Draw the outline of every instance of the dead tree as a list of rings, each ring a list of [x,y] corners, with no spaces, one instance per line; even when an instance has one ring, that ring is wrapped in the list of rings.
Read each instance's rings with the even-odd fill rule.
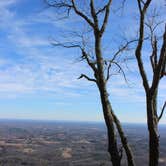
[[[124,149],[127,157],[128,165],[131,166],[135,166],[134,162],[133,155],[124,132],[122,128],[121,124],[113,110],[110,102],[107,87],[107,83],[111,75],[110,70],[113,65],[117,67],[119,72],[120,72],[125,76],[122,67],[116,62],[116,58],[126,49],[127,49],[129,44],[134,41],[127,42],[122,46],[119,49],[112,57],[111,59],[107,60],[103,58],[102,41],[106,28],[108,21],[110,13],[110,7],[113,0],[108,0],[103,7],[96,9],[96,7],[93,0],[88,1],[89,5],[87,11],[89,8],[89,12],[85,12],[80,9],[78,3],[80,1],[70,0],[65,0],[49,1],[45,1],[49,6],[58,9],[56,10],[61,10],[66,11],[69,17],[71,12],[80,17],[90,28],[92,32],[92,38],[94,38],[94,43],[93,49],[94,55],[90,54],[86,49],[85,42],[82,42],[82,45],[74,42],[61,43],[57,42],[52,44],[55,46],[61,46],[67,48],[76,48],[80,49],[82,55],[81,57],[89,66],[93,72],[94,76],[95,77],[91,78],[83,73],[78,79],[84,78],[96,84],[99,90],[105,122],[107,127],[108,139],[108,151],[110,155],[113,166],[120,166],[123,152],[122,153],[122,148],[119,148],[117,141],[116,129],[118,132],[121,140],[122,146]]]
[[[155,28],[156,28],[158,24],[153,25],[153,21],[152,19],[151,23],[146,22],[147,11],[152,1],[153,0],[147,0],[145,1],[141,0],[137,0],[138,4],[139,14],[140,12],[139,29],[139,40],[136,47],[135,54],[138,65],[139,71],[142,79],[143,85],[146,95],[146,104],[147,118],[147,122],[149,134],[149,166],[158,166],[159,154],[159,141],[158,124],[163,114],[164,110],[166,106],[166,103],[164,104],[161,112],[159,116],[158,114],[157,105],[157,99],[158,89],[160,81],[166,74],[166,27],[165,25],[165,30],[162,36],[162,41],[159,48],[159,44],[157,36],[155,33]],[[150,36],[148,36],[149,41],[150,39],[151,52],[149,60],[151,62],[152,70],[152,82],[150,83],[149,84],[147,72],[145,71],[145,67],[143,57],[142,59],[143,53],[143,47],[145,44],[147,48],[148,47],[145,42],[144,38],[145,34],[145,27],[149,28],[150,32]]]

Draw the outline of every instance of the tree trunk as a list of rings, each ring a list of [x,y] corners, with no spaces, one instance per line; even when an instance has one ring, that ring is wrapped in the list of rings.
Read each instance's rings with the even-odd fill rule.
[[[114,113],[112,109],[112,113],[114,120],[114,121],[117,127],[120,138],[124,149],[125,149],[125,151],[127,158],[128,166],[135,166],[135,164],[133,154],[129,144],[128,143],[127,139],[124,133],[121,125],[120,122]]]
[[[127,157],[128,166],[134,166],[135,164],[132,152],[129,145],[127,141],[127,139],[125,135],[121,126],[120,122],[114,113],[110,103],[109,101],[108,94],[105,87],[104,94],[101,89],[102,88],[99,88],[100,92],[103,109],[104,115],[105,120],[108,132],[108,152],[110,153],[111,159],[113,155],[116,161],[117,159],[116,163],[115,161],[112,161],[112,163],[115,162],[115,165],[118,165],[118,161],[120,165],[122,155],[119,152],[117,144],[116,134],[115,130],[114,123],[115,122],[120,138]],[[114,153],[112,153],[112,149],[114,149]],[[111,144],[113,144],[113,147],[111,147]]]
[[[147,96],[147,118],[149,134],[149,166],[158,166],[159,154],[159,143],[158,126],[158,118],[156,112],[157,114],[156,98],[156,94],[155,97],[152,98],[151,96]]]
[[[106,83],[104,74],[104,70],[103,65],[104,65],[102,56],[101,47],[101,35],[99,31],[95,31],[94,33],[95,37],[95,54],[96,54],[98,73],[97,71],[96,76],[97,84],[99,89],[101,100],[104,117],[107,129],[108,139],[108,151],[110,155],[112,163],[113,166],[120,166],[121,164],[121,160],[117,143],[116,134],[113,118],[111,112],[111,108],[109,104],[108,94],[106,88]]]
[[[104,86],[100,86],[99,88],[100,92],[100,94],[102,105],[104,117],[107,129],[108,141],[108,151],[110,155],[112,163],[113,166],[120,166],[121,164],[121,158],[119,152],[117,143],[116,134],[113,118],[112,114],[111,113],[111,109],[109,103],[108,95],[105,88],[102,87]]]

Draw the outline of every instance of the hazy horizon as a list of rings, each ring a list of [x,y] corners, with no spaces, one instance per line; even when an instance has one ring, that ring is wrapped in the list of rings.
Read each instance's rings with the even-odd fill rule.
[[[103,121],[95,121],[79,120],[69,120],[61,119],[63,120],[55,119],[51,119],[53,120],[47,119],[28,119],[24,118],[26,119],[20,118],[21,119],[13,118],[0,118],[0,122],[5,121],[9,121],[13,122],[11,121],[18,122],[44,122],[42,123],[49,122],[47,123],[52,122],[56,122],[54,123],[58,122],[56,123],[60,122],[61,124],[61,122],[68,123],[90,123],[95,124],[95,123],[99,124],[103,124],[105,127],[105,123],[104,119]],[[120,122],[123,124],[140,125],[145,125],[146,127],[146,122],[122,122],[124,121]],[[164,123],[160,123],[159,126],[162,125],[163,127],[163,125],[165,126],[166,124]]]

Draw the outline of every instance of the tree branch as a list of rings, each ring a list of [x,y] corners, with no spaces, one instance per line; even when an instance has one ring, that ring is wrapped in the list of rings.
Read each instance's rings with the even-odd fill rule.
[[[154,73],[157,66],[158,60],[158,41],[156,35],[154,34],[155,32],[155,30],[159,25],[163,23],[163,21],[161,21],[157,23],[155,23],[155,17],[157,17],[158,16],[156,12],[156,11],[155,9],[152,16],[153,17],[147,20],[149,21],[145,22],[145,24],[148,28],[150,32],[150,40],[152,49],[152,53],[150,57],[151,67],[152,65],[153,73]]]
[[[68,8],[72,8],[73,6],[70,4],[64,2],[66,1],[58,1],[60,2],[54,1],[44,0],[46,4],[47,4],[51,7],[60,8],[66,8],[64,7]]]
[[[107,70],[106,82],[109,80],[110,76],[111,63],[109,63]]]
[[[128,49],[128,47],[130,44],[135,42],[139,40],[137,39],[133,39],[135,40],[128,41],[118,49],[118,51],[114,53],[113,58],[112,57],[111,61],[114,61],[118,55],[127,49]]]
[[[44,0],[46,4],[50,7],[54,7],[59,9],[62,8],[66,8],[67,10],[67,15],[69,15],[70,11],[73,7],[71,4],[69,4],[64,1],[58,1],[60,2],[55,1],[49,2],[49,0]]]
[[[143,9],[141,5],[142,1],[141,0],[137,0],[138,4],[138,6],[140,14],[140,18],[139,33],[139,39],[136,49],[135,53],[136,55],[137,61],[139,68],[140,73],[142,78],[144,87],[147,93],[148,89],[149,91],[149,86],[147,77],[144,67],[141,56],[142,56],[142,47],[144,39],[144,21],[146,10],[150,4],[151,0],[147,0],[144,4],[143,2]]]
[[[154,40],[155,41],[151,41],[152,43],[151,42],[152,48],[152,55],[150,57],[151,65],[154,73],[157,66],[157,40],[155,35]],[[151,40],[152,40],[152,39],[151,38]]]
[[[109,62],[114,64],[119,68],[119,72],[121,72],[123,76],[125,81],[126,81],[126,84],[128,82],[124,71],[120,65],[116,62],[112,61],[113,62]]]
[[[97,11],[96,14],[97,15],[105,11],[105,10],[107,6],[106,4],[105,6]]]
[[[118,55],[127,49],[128,49],[128,46],[132,43],[138,41],[136,38],[135,40],[127,41],[124,45],[119,48],[117,52],[114,53],[112,58],[113,59],[109,60],[109,64],[107,68],[106,82],[107,81],[108,81],[111,75],[110,74],[110,70],[112,65],[111,65],[115,60]]]
[[[75,0],[70,0],[71,4],[66,2],[65,0],[59,1],[53,1],[49,2],[49,0],[44,0],[46,3],[47,4],[51,7],[60,8],[66,8],[67,10],[68,16],[71,9],[73,9],[75,13],[83,18],[90,26],[94,28],[94,23],[90,20],[91,19],[87,17],[89,16],[87,16],[82,12],[79,10],[78,9],[74,1]]]
[[[73,44],[69,42],[63,43],[57,43],[59,42],[55,43],[52,42],[51,44],[54,46],[58,46],[66,48],[79,48],[81,51],[82,55],[82,59],[85,59],[90,67],[91,67],[95,74],[97,74],[97,68],[96,68],[94,63],[90,61],[92,60],[89,59],[89,57],[84,48],[82,48],[82,46],[78,44]]]
[[[97,68],[96,68],[94,63],[90,61],[89,57],[85,50],[84,49],[80,49],[82,50],[82,58],[86,60],[88,64],[92,69],[94,72],[95,73],[97,73]]]
[[[159,115],[158,120],[159,122],[162,117],[164,112],[164,111],[166,107],[166,100],[161,110],[160,117]]]
[[[100,31],[102,35],[104,33],[108,20],[110,11],[110,7],[112,0],[109,0],[104,10],[105,10],[105,14],[103,24]]]
[[[74,9],[75,13],[82,17],[90,26],[94,28],[94,23],[84,14],[80,11],[78,9],[75,4],[74,0],[71,0],[73,9]]]
[[[81,75],[78,79],[84,78],[88,80],[89,81],[91,81],[97,83],[96,79],[90,78],[86,75],[85,74],[81,74]]]
[[[95,28],[99,29],[98,28],[98,20],[97,16],[94,5],[94,0],[91,0],[90,2],[91,14],[94,21],[94,24]]]
[[[164,76],[166,61],[166,24],[165,26],[165,31],[163,35],[163,40],[162,49],[161,47],[160,55],[157,66],[154,73],[153,77],[152,86],[151,88],[153,92],[154,92],[156,88],[158,85],[160,79]]]
[[[160,79],[164,76],[166,76],[166,24],[165,27],[165,34],[163,36],[163,43],[162,48],[160,54],[160,58],[164,57],[163,58],[163,63],[162,66]],[[159,64],[160,62],[161,60],[162,62],[162,59],[159,59]]]
[[[165,76],[166,76],[166,59],[165,62],[164,62],[162,70],[160,79]]]

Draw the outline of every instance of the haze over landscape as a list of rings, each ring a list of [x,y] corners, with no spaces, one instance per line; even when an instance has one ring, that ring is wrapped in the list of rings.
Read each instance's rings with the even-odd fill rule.
[[[25,165],[36,166],[40,165],[43,166],[110,166],[110,160],[108,155],[106,151],[107,149],[107,138],[105,125],[102,123],[88,123],[74,122],[36,121],[0,120],[0,164],[4,166],[21,166]],[[128,138],[134,153],[137,165],[146,166],[148,162],[147,157],[148,157],[147,132],[146,126],[141,124],[122,124],[128,136]],[[165,142],[166,136],[166,131],[165,126],[161,126],[160,129],[161,138],[160,140],[161,144],[160,161],[159,159],[160,166],[165,166],[166,162],[166,146]],[[124,166],[127,164],[123,158],[122,162],[122,166]]]

